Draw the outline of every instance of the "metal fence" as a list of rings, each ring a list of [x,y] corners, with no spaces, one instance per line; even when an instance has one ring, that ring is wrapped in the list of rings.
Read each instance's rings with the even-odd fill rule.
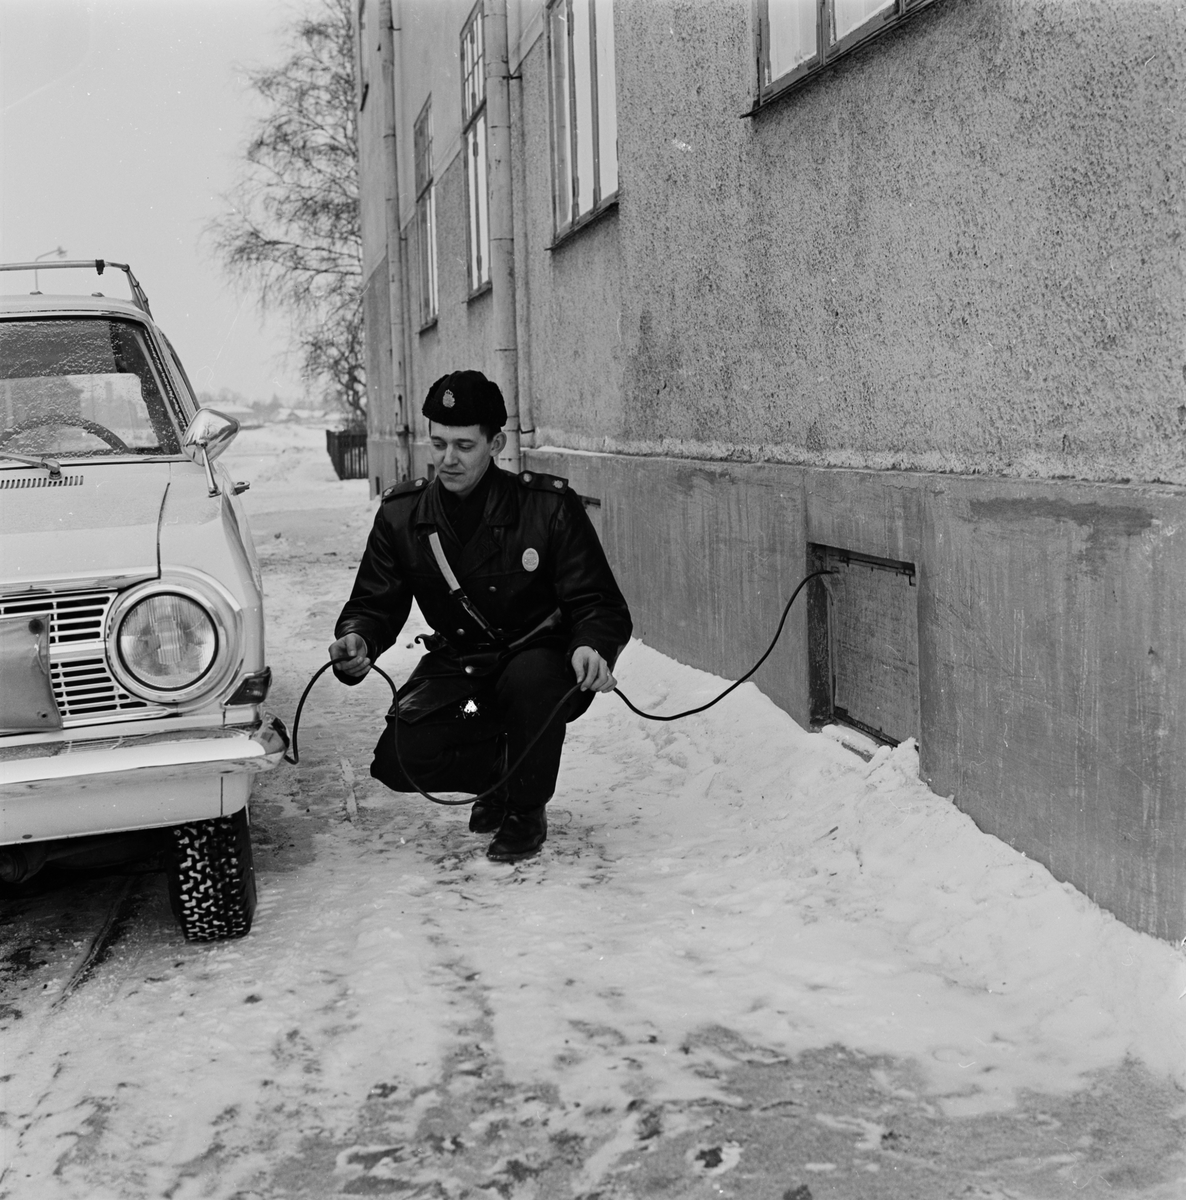
[[[368,477],[367,440],[366,432],[326,430],[327,451],[339,479],[363,479]]]

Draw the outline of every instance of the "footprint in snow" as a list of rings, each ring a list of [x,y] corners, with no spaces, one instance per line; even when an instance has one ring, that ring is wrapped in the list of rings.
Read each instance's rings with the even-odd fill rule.
[[[712,1176],[723,1174],[736,1166],[740,1159],[741,1153],[741,1146],[734,1142],[728,1142],[718,1145],[696,1145],[685,1154],[693,1170],[697,1175]]]

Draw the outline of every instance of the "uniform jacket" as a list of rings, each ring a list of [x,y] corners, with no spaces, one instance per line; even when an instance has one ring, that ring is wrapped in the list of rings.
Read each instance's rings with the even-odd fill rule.
[[[439,481],[414,480],[385,491],[351,594],[336,624],[336,637],[355,631],[365,639],[372,662],[397,639],[414,599],[436,634],[425,642],[429,651],[400,691],[400,716],[412,722],[448,707],[469,694],[513,643],[548,644],[570,656],[578,646],[590,646],[612,665],[631,634],[632,624],[627,606],[580,499],[560,477],[524,471],[516,477],[491,465],[493,477],[481,523],[466,547],[459,544],[441,505]],[[433,556],[427,536],[438,531],[446,557],[467,597],[496,634],[492,637],[455,599]]]

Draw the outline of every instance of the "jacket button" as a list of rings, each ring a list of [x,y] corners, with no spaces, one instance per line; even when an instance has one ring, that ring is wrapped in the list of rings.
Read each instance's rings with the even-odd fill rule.
[[[469,675],[473,675],[475,671],[475,667],[471,665],[467,665],[464,669],[465,674]]]
[[[464,636],[466,631],[462,628],[458,628],[456,631],[456,636]]]
[[[493,585],[491,585],[488,589],[491,593],[496,592],[497,588]]]
[[[553,486],[558,489],[563,489],[565,483],[561,480],[558,479],[553,481]]]
[[[523,472],[522,477],[523,482],[528,483],[532,480],[533,476],[530,472]]]

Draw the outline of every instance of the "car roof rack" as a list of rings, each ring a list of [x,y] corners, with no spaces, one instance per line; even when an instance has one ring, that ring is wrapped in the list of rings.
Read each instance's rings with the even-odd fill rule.
[[[94,269],[98,275],[102,275],[106,267],[117,268],[126,273],[134,305],[151,318],[151,312],[147,296],[128,264],[113,262],[102,259],[52,261],[0,264],[0,271],[16,271],[31,270],[36,271],[72,268]]]

